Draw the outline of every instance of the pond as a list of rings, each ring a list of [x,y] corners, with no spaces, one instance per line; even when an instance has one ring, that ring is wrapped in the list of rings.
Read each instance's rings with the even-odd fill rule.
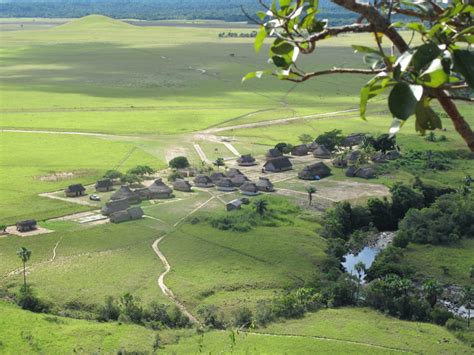
[[[355,265],[359,262],[364,263],[366,270],[370,267],[375,259],[376,255],[382,250],[379,248],[366,246],[357,254],[350,253],[345,255],[345,260],[342,264],[345,269],[347,273],[352,274],[357,276],[357,273],[355,269]],[[362,279],[366,278],[365,277],[365,273],[362,273]]]

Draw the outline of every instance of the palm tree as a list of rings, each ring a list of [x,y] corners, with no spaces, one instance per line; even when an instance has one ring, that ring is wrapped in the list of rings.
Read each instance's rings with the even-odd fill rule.
[[[438,298],[442,293],[443,289],[440,283],[436,280],[428,280],[424,282],[423,286],[423,290],[425,294],[425,297],[428,302],[432,308],[434,307],[438,299]]]
[[[268,202],[265,200],[258,200],[254,202],[255,210],[261,217],[262,217],[268,209],[267,206],[268,206]]]
[[[24,284],[24,288],[26,291],[26,264],[29,260],[32,252],[24,247],[21,247],[21,249],[17,251],[17,253],[18,257],[22,260],[23,264],[23,268]]]
[[[315,187],[310,185],[310,186],[307,187],[306,190],[308,194],[308,197],[309,205],[312,205],[312,197],[313,193],[317,192]]]
[[[358,277],[357,297],[358,300],[360,293],[360,287],[362,280],[362,276],[366,269],[365,265],[361,260],[354,265],[354,269],[356,270]]]
[[[467,325],[469,329],[470,327],[470,315],[471,315],[470,311],[473,306],[474,296],[474,288],[470,287],[471,286],[467,286],[463,288],[462,293],[462,302],[468,312],[467,321]]]
[[[225,166],[225,163],[223,158],[221,157],[219,157],[212,163],[217,167],[218,171],[221,166]]]

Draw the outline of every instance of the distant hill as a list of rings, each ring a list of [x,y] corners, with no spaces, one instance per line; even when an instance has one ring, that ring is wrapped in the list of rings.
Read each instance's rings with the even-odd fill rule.
[[[167,19],[209,19],[231,21],[247,21],[246,17],[241,10],[242,5],[250,15],[261,9],[257,0],[131,0],[0,0],[0,17],[33,17],[56,18],[74,18],[86,16],[92,14],[99,14],[118,19],[162,20]],[[351,14],[327,0],[320,0],[320,8],[323,17],[328,18],[333,25],[351,22],[354,18]]]

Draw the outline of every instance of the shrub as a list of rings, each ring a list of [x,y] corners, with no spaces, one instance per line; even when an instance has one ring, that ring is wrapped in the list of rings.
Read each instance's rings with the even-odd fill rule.
[[[120,181],[123,183],[130,184],[141,183],[143,180],[141,176],[135,174],[129,173],[127,173],[120,178]]]
[[[444,325],[446,324],[448,320],[452,319],[453,317],[452,313],[444,309],[437,307],[435,307],[430,313],[430,317],[432,321],[436,324],[440,325]]]
[[[446,328],[452,331],[456,331],[464,329],[465,326],[463,322],[459,320],[451,318],[452,319],[448,319],[445,324]]]
[[[253,316],[252,312],[249,308],[245,307],[243,307],[238,309],[233,312],[233,322],[234,326],[241,328],[247,328],[251,326]]]
[[[107,170],[103,177],[106,178],[113,180],[121,178],[123,174],[120,172],[116,170]]]
[[[169,167],[175,169],[182,169],[186,168],[190,166],[189,162],[187,158],[183,156],[178,156],[169,161]]]
[[[385,196],[382,200],[373,198],[368,200],[368,207],[371,219],[376,228],[381,231],[392,230],[396,229],[396,221],[392,214],[391,208],[391,204]]]
[[[128,320],[133,323],[142,324],[143,312],[143,308],[137,303],[139,300],[129,293],[125,293],[120,299],[121,314],[126,318],[123,320]]]
[[[21,287],[20,291],[17,297],[17,304],[23,309],[38,313],[47,313],[50,309],[50,305],[47,303],[39,299],[34,293],[34,291],[31,286],[27,285]]]
[[[174,171],[169,174],[167,179],[169,180],[167,181],[173,182],[177,180],[177,179],[181,179],[183,178],[182,174],[178,173],[180,172]]]
[[[401,248],[405,248],[407,247],[409,242],[409,238],[405,235],[407,234],[397,234],[394,238],[392,242],[392,244],[394,247]]]
[[[105,301],[105,303],[99,310],[98,320],[101,321],[118,320],[118,319],[120,315],[120,308],[112,296],[108,296]]]
[[[185,328],[190,326],[191,324],[190,319],[176,306],[175,306],[171,308],[171,309],[168,313],[168,314],[170,321],[170,326],[178,328]]]
[[[392,197],[392,206],[391,210],[393,217],[399,220],[403,218],[410,208],[414,208],[419,209],[424,207],[424,196],[419,192],[414,190],[408,186],[400,183],[396,183],[390,190]]]
[[[336,146],[340,146],[345,137],[341,134],[343,132],[340,130],[335,130],[337,129],[328,132],[325,132],[317,137],[315,140],[316,143],[322,145],[326,146],[330,151],[334,150]]]
[[[270,301],[266,300],[259,300],[256,305],[255,316],[255,322],[259,325],[264,326],[269,323],[275,319],[275,315],[273,311],[272,304]]]
[[[203,305],[198,308],[197,313],[202,319],[204,324],[205,325],[212,328],[220,329],[224,327],[224,325],[222,319],[222,315],[218,314],[218,309],[216,306],[212,305]]]
[[[127,173],[127,174],[131,174],[140,176],[142,177],[146,175],[151,175],[155,173],[157,171],[156,170],[146,165],[139,165],[135,167],[128,170]]]
[[[310,134],[304,133],[300,135],[299,135],[298,139],[299,139],[301,143],[306,144],[310,143],[313,141],[313,137]]]

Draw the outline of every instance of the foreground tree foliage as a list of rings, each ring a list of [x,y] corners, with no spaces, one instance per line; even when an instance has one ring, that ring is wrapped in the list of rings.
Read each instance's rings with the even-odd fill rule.
[[[365,120],[368,101],[389,89],[388,106],[394,118],[389,132],[394,135],[411,115],[416,115],[416,130],[423,134],[428,130],[441,129],[441,120],[430,104],[433,99],[437,100],[452,121],[457,132],[462,136],[470,150],[474,152],[474,133],[455,104],[456,99],[472,102],[471,90],[474,86],[474,54],[469,47],[474,41],[474,30],[472,26],[473,7],[468,1],[454,0],[447,5],[439,5],[432,0],[408,1],[376,1],[365,3],[355,0],[330,0],[335,4],[357,15],[357,21],[350,25],[331,27],[326,20],[319,18],[318,0],[274,0],[268,7],[264,1],[259,1],[265,10],[258,13],[261,27],[255,41],[255,48],[258,52],[267,36],[274,38],[269,51],[269,59],[277,69],[248,73],[243,80],[269,74],[283,80],[302,82],[318,76],[336,74],[360,74],[373,76],[360,91],[360,116]],[[318,42],[346,33],[373,33],[374,43],[372,47],[353,45],[354,50],[363,54],[366,68],[332,68],[310,72],[303,71],[297,64],[299,54],[311,54],[316,50]],[[413,45],[412,40],[408,41],[398,32],[398,28],[408,30],[422,39],[421,45]],[[397,14],[414,22],[393,22]],[[397,50],[387,51],[387,43]]]

